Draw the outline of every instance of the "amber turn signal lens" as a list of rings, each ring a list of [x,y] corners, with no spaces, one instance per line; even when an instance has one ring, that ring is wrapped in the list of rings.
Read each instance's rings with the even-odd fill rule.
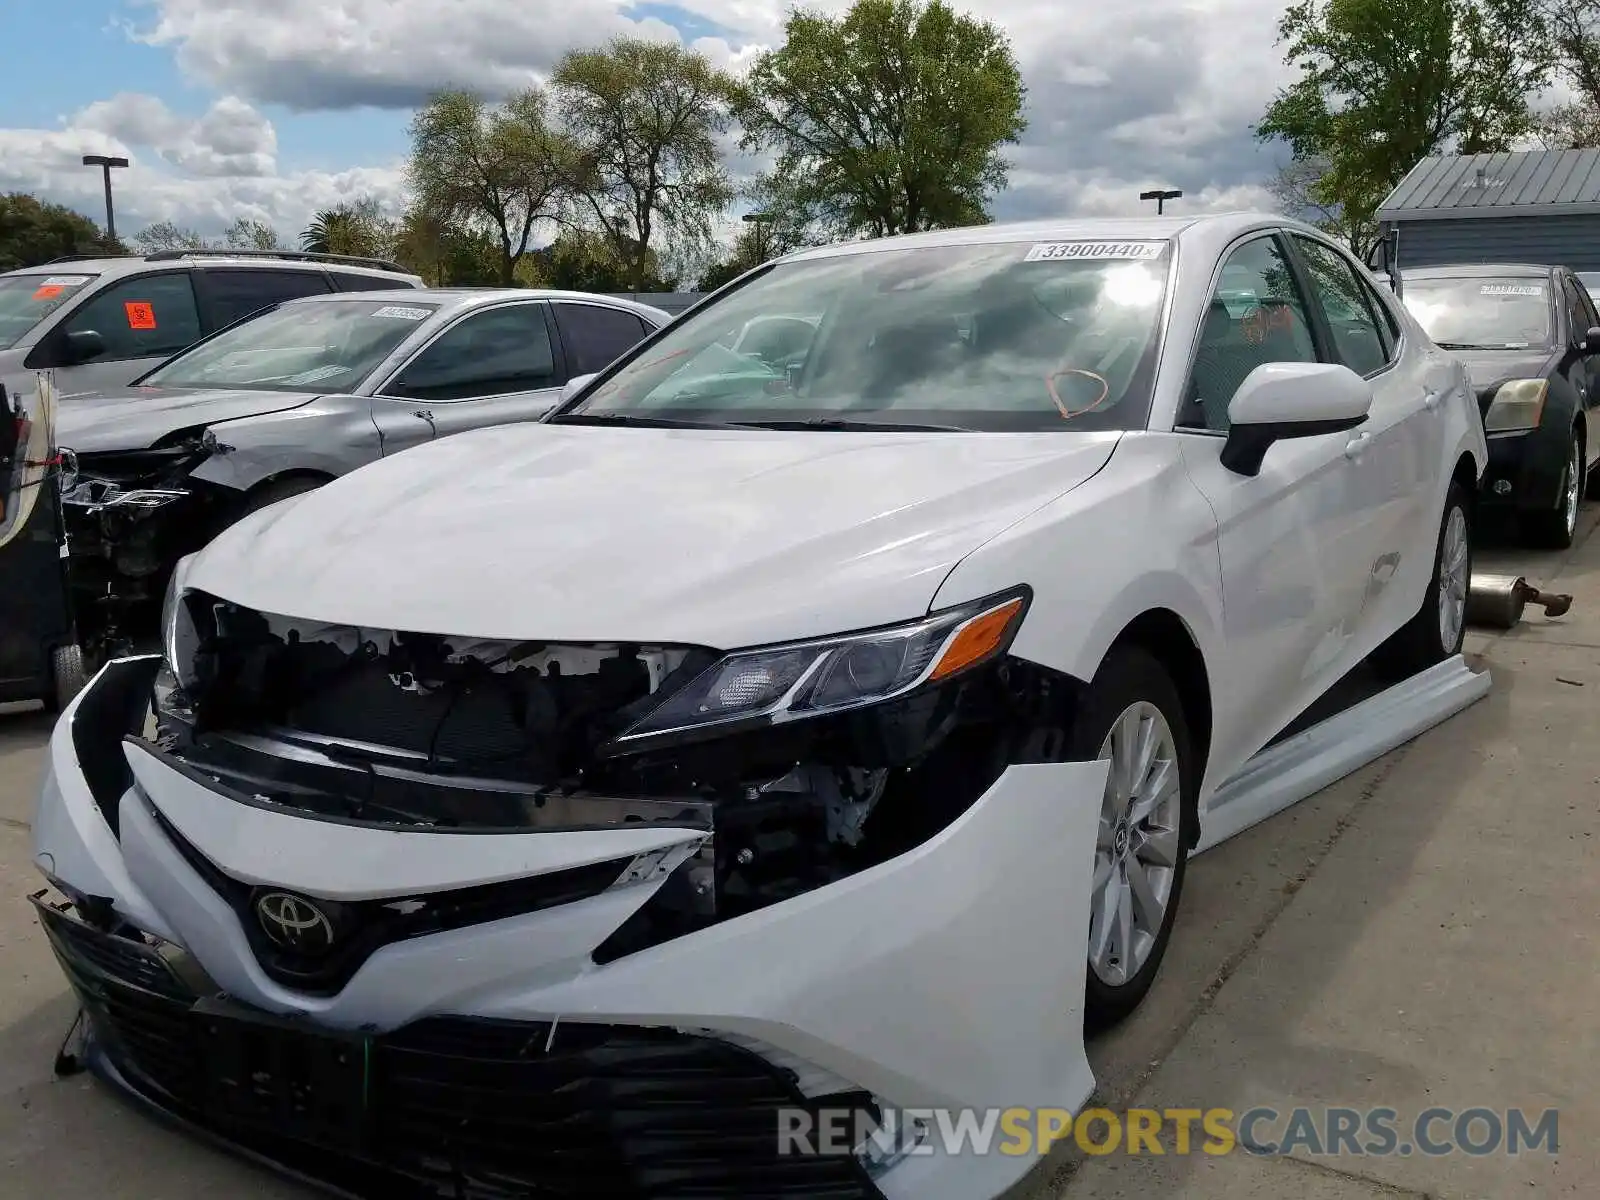
[[[1017,598],[972,618],[960,628],[943,653],[930,675],[930,682],[946,678],[989,657],[1003,644],[1014,622],[1023,610],[1024,600]]]

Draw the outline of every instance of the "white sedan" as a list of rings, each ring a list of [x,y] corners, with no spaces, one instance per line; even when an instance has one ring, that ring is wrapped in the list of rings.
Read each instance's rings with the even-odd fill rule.
[[[989,226],[809,250],[763,266],[575,387],[547,420],[442,438],[255,514],[181,565],[169,593],[163,654],[110,664],[62,719],[35,824],[43,922],[89,1014],[86,1050],[104,1077],[152,1105],[292,1169],[387,1193],[418,1182],[490,1195],[973,1197],[997,1195],[1031,1164],[1026,1155],[956,1153],[920,1124],[804,1154],[777,1135],[841,1110],[890,1126],[907,1111],[1082,1105],[1091,1087],[1081,1030],[1134,1009],[1163,961],[1191,852],[1254,820],[1233,785],[1286,728],[1364,659],[1402,680],[1459,654],[1485,435],[1464,373],[1342,247],[1275,215]],[[754,319],[820,313],[804,352],[775,362],[736,348]]]

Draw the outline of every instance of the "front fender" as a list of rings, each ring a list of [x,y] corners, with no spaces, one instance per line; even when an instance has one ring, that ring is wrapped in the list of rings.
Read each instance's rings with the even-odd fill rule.
[[[271,478],[290,471],[314,472],[335,478],[381,456],[377,436],[362,399],[360,409],[330,409],[317,405],[235,421],[218,423],[208,428],[218,445],[217,451],[192,472],[191,478],[242,493]]]
[[[1181,620],[1207,664],[1220,661],[1222,638],[1221,568],[1216,523],[1210,508],[1183,467],[1177,434],[1138,433],[1124,436],[1106,467],[1092,479],[1004,531],[963,559],[943,582],[934,603],[937,608],[979,598],[1024,582],[1032,586],[1035,598],[1011,652],[1087,681],[1124,630],[1143,613],[1164,609]],[[1213,693],[1212,708],[1220,722],[1226,716]]]

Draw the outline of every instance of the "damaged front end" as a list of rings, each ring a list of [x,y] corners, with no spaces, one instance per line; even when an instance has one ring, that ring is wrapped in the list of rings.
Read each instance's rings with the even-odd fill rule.
[[[827,885],[921,845],[955,820],[1013,764],[1062,761],[1078,687],[1075,681],[1005,653],[1027,599],[1011,595],[894,630],[733,655],[694,646],[496,642],[328,625],[264,614],[193,590],[169,602],[167,652],[156,701],[159,750],[216,785],[255,802],[351,822],[434,830],[525,832],[662,825],[694,828],[709,835],[649,901],[594,953],[602,963]]]
[[[178,560],[202,547],[224,524],[234,496],[189,478],[194,470],[221,449],[210,431],[174,437],[148,449],[77,454],[65,450],[61,487],[69,572],[81,643],[94,662],[124,651],[134,639],[154,632],[164,589]]]

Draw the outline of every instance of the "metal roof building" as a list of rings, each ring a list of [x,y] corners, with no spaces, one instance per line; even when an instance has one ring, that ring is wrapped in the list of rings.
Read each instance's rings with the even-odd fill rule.
[[[1563,265],[1577,271],[1600,271],[1600,149],[1426,157],[1416,164],[1380,207],[1377,217],[1384,229],[1398,228],[1398,262],[1405,268],[1453,263],[1520,262]]]

